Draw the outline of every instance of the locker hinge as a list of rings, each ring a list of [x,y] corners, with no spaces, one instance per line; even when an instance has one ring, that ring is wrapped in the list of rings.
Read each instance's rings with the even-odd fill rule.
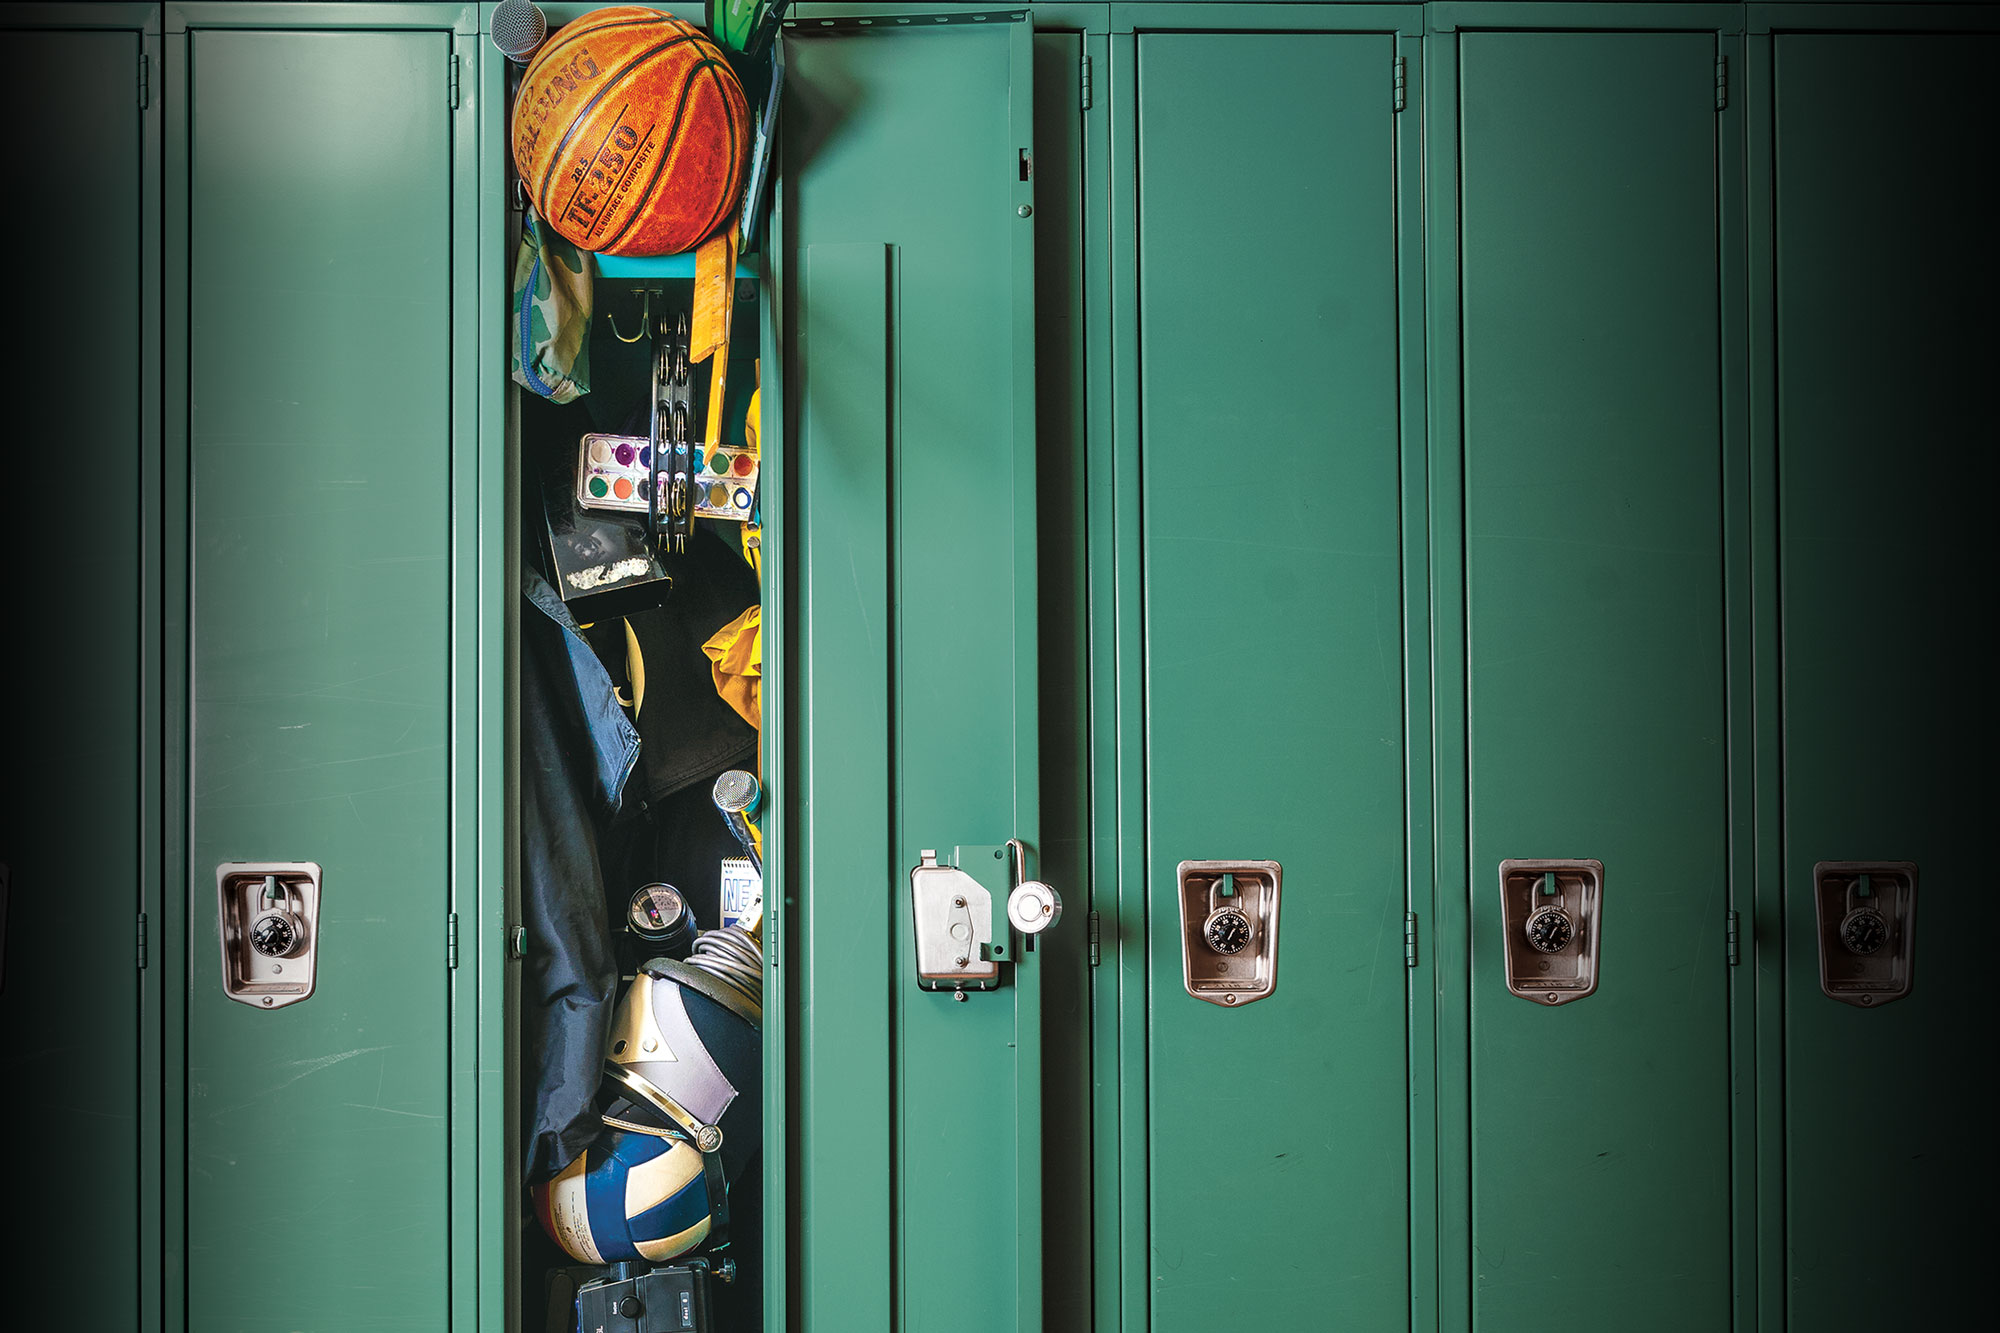
[[[141,110],[149,108],[150,98],[150,55],[142,53],[139,57],[138,78],[138,105]]]
[[[148,953],[148,921],[147,914],[142,912],[137,915],[137,969],[144,970],[149,966]]]
[[[1406,107],[1406,84],[1407,62],[1406,57],[1398,56],[1394,59],[1393,78],[1393,111],[1402,112]]]
[[[1728,69],[1726,56],[1718,55],[1715,62],[1715,109],[1719,111],[1727,108],[1728,101]]]
[[[1741,960],[1739,919],[1739,912],[1729,911],[1727,915],[1727,962],[1729,966],[1739,966]]]
[[[1416,968],[1418,961],[1417,915],[1413,912],[1406,912],[1405,921],[1404,950],[1406,968]]]
[[[1100,928],[1099,913],[1092,911],[1088,914],[1087,921],[1088,958],[1090,967],[1098,967],[1101,963]]]
[[[447,920],[446,943],[446,960],[448,969],[455,969],[459,966],[458,913],[448,913]]]
[[[460,62],[457,53],[449,53],[448,58],[448,107],[456,111],[460,105]]]
[[[1092,108],[1092,59],[1087,53],[1081,56],[1080,77],[1080,101],[1081,109],[1088,110]]]

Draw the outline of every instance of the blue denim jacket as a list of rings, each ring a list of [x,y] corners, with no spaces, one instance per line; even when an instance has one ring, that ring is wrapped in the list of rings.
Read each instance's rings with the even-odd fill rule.
[[[603,1053],[618,982],[603,894],[600,844],[620,806],[640,753],[640,736],[616,699],[612,681],[552,586],[530,569],[522,587],[529,606],[521,620],[520,745],[522,819],[521,898],[528,938],[522,986],[523,1090],[528,1131],[526,1177],[531,1183],[554,1175],[586,1147],[600,1128],[593,1102],[602,1077]]]

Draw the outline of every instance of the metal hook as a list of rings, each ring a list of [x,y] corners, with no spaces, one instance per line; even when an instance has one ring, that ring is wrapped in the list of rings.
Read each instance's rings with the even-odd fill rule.
[[[643,291],[642,323],[641,332],[628,338],[618,331],[614,316],[607,311],[606,317],[614,337],[622,343],[631,344],[640,341],[646,337],[651,328],[650,305],[650,288]]]

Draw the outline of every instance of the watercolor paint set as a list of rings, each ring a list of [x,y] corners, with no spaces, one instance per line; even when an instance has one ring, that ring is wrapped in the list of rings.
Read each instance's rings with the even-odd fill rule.
[[[655,494],[652,445],[646,437],[594,433],[584,435],[579,442],[575,497],[581,508],[644,514]],[[696,516],[745,522],[754,510],[759,468],[755,449],[722,446],[717,450],[713,469],[697,447],[697,470],[693,482]]]

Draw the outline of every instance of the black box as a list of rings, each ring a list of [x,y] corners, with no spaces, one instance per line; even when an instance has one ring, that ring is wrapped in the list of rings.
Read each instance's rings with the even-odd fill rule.
[[[541,451],[544,528],[551,583],[580,624],[628,615],[663,605],[673,583],[656,550],[648,540],[644,515],[581,508],[576,499],[577,439]]]
[[[712,1328],[708,1287],[709,1273],[706,1263],[698,1261],[685,1266],[662,1267],[643,1272],[644,1264],[621,1264],[606,1270],[604,1277],[578,1287],[576,1303],[578,1333],[710,1333]]]

